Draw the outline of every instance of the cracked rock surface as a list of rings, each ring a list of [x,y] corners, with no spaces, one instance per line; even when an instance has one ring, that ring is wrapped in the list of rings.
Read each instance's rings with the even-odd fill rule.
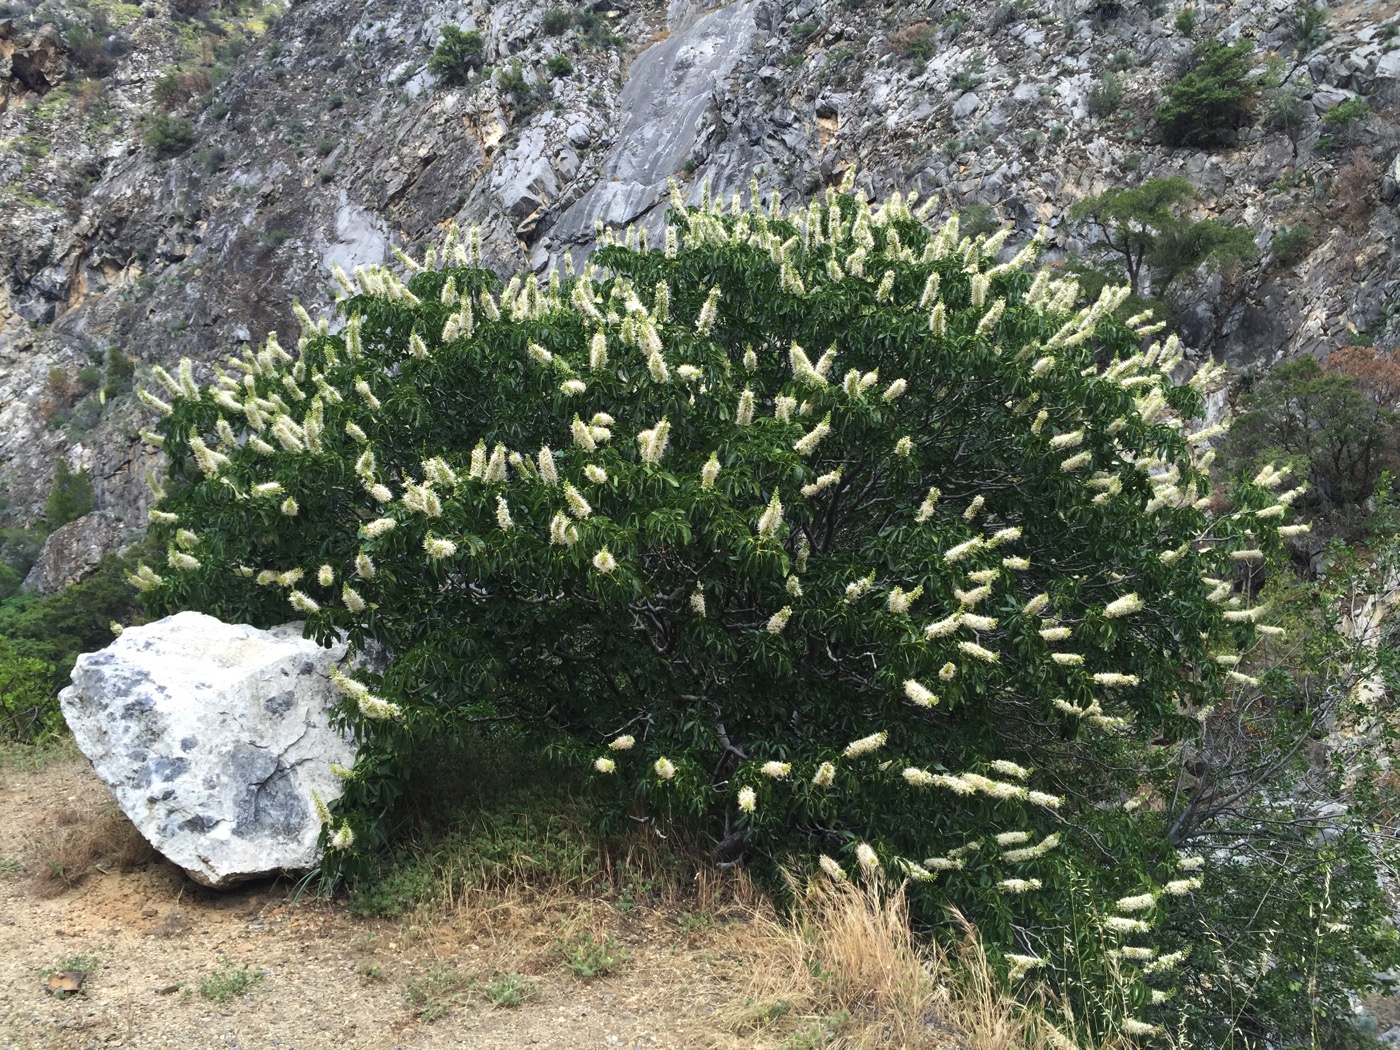
[[[299,622],[264,631],[245,625],[229,625],[202,613],[186,612],[126,631],[107,649],[79,657],[71,685],[59,698],[76,741],[131,821],[154,847],[200,884],[218,889],[282,871],[306,869],[317,863],[320,826],[311,792],[331,803],[342,791],[330,765],[353,766],[355,746],[329,725],[329,714],[341,697],[326,675],[345,655],[344,645],[326,649],[301,637]]]

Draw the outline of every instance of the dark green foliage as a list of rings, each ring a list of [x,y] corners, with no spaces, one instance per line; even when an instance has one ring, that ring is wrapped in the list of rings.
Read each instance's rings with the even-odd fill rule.
[[[1235,131],[1249,122],[1257,88],[1247,79],[1252,66],[1253,43],[1246,38],[1228,46],[1213,37],[1195,45],[1190,69],[1166,89],[1166,97],[1156,112],[1165,145],[1209,148],[1233,142]]]
[[[135,553],[123,556],[108,555],[88,578],[49,596],[22,594],[0,604],[0,644],[8,645],[16,656],[37,660],[53,668],[46,684],[50,697],[67,682],[74,661],[80,653],[97,651],[112,641],[111,622],[127,624],[142,622],[142,606],[125,579],[138,559]]]
[[[115,347],[109,347],[105,354],[105,374],[102,390],[105,399],[109,401],[131,390],[135,372],[135,362]]]
[[[552,7],[545,11],[541,20],[541,30],[547,35],[553,36],[564,32],[572,24],[573,16],[568,9],[560,7]]]
[[[1251,260],[1258,254],[1253,235],[1248,227],[1227,224],[1211,219],[1192,222],[1187,220],[1171,224],[1161,229],[1151,259],[1156,274],[1164,285],[1180,274],[1192,271],[1206,261],[1216,266],[1226,266]]]
[[[56,461],[53,483],[45,505],[45,516],[48,528],[52,531],[91,512],[95,504],[95,496],[91,475],[87,470],[73,472],[64,459]]]
[[[0,636],[0,741],[28,744],[39,743],[63,724],[53,692],[54,670],[52,665],[35,658],[22,656],[4,638]]]
[[[551,76],[557,78],[569,76],[574,72],[573,62],[565,55],[554,55],[547,60],[546,67]]]
[[[1181,8],[1177,13],[1174,19],[1174,27],[1177,33],[1188,38],[1194,36],[1198,21],[1195,8],[1189,5]]]
[[[157,114],[149,119],[143,138],[144,145],[159,157],[168,158],[181,154],[190,148],[196,140],[197,134],[193,124],[188,118],[161,114]]]
[[[43,529],[23,529],[12,527],[0,527],[0,603],[13,596],[36,559],[47,535]]]
[[[1183,997],[1182,1011],[1198,1035],[1191,1045],[1232,1048],[1282,1046],[1359,1050],[1377,1045],[1357,1031],[1346,990],[1370,986],[1379,960],[1396,958],[1396,935],[1378,887],[1393,876],[1395,856],[1388,829],[1399,800],[1388,771],[1396,760],[1397,732],[1388,702],[1373,706],[1352,687],[1364,680],[1381,685],[1389,696],[1400,682],[1396,627],[1387,623],[1365,641],[1341,629],[1343,616],[1357,608],[1357,596],[1384,593],[1400,568],[1400,540],[1393,501],[1381,491],[1360,548],[1333,541],[1327,552],[1328,573],[1315,583],[1305,583],[1281,566],[1259,598],[1279,610],[1285,634],[1267,644],[1268,653],[1245,653],[1242,666],[1255,675],[1259,666],[1271,663],[1269,701],[1206,721],[1198,766],[1173,770],[1175,788],[1197,796],[1177,824],[1202,847],[1229,855],[1231,875],[1212,881],[1170,920],[1170,935],[1191,952],[1190,970],[1199,976]],[[1279,795],[1236,795],[1221,755],[1238,755],[1237,770],[1257,762],[1275,766],[1291,789],[1282,812]],[[1331,765],[1318,761],[1316,742],[1344,723],[1358,746],[1331,752]],[[1200,833],[1191,822],[1206,815],[1217,830]],[[1338,800],[1351,805],[1350,817],[1336,816]],[[1301,472],[1283,485],[1307,481]],[[1201,994],[1206,980],[1215,994]]]
[[[200,167],[208,174],[213,174],[222,169],[227,161],[227,151],[222,147],[214,147],[199,151],[197,158]]]
[[[440,39],[428,63],[428,72],[444,84],[458,86],[468,84],[471,73],[481,69],[484,62],[484,39],[478,30],[464,31],[452,24],[443,27]]]
[[[542,96],[548,92],[549,88],[543,81],[535,82],[527,78],[522,59],[516,58],[506,67],[501,68],[497,74],[497,87],[509,97],[514,107],[517,117],[522,117],[533,110]]]
[[[1297,143],[1312,114],[1312,105],[1295,86],[1284,84],[1266,89],[1264,93],[1264,123],[1269,129],[1285,133],[1294,145],[1294,155],[1297,156]]]

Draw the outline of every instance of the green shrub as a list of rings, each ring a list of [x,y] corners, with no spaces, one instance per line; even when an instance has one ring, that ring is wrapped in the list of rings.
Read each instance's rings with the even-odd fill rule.
[[[63,723],[53,689],[54,667],[40,660],[19,655],[5,639],[0,638],[0,741],[28,744],[38,743],[61,727]]]
[[[545,11],[541,20],[541,28],[544,33],[551,36],[560,34],[567,30],[572,23],[573,17],[568,9],[560,7],[552,7]]]
[[[516,57],[508,67],[501,68],[497,74],[497,85],[501,92],[509,96],[517,111],[517,115],[532,110],[538,99],[538,88],[544,86],[533,83],[526,77],[523,61]]]
[[[95,494],[91,476],[88,471],[72,471],[65,460],[59,459],[56,463],[53,483],[45,505],[45,519],[50,530],[55,530],[70,522],[91,512],[95,504]]]
[[[77,654],[99,650],[112,641],[111,623],[131,624],[143,621],[141,605],[124,579],[142,555],[136,552],[124,556],[108,555],[87,578],[52,595],[17,594],[0,604],[0,641],[10,647],[16,656],[35,660],[52,667],[52,678],[46,683],[51,694],[66,684]]]
[[[1328,149],[1356,144],[1360,127],[1369,116],[1371,111],[1364,98],[1356,97],[1339,103],[1329,108],[1322,116],[1321,121],[1327,133],[1320,137],[1328,140]],[[1318,142],[1318,152],[1328,152]]]
[[[465,31],[454,25],[443,26],[441,37],[428,63],[428,72],[444,84],[460,86],[469,82],[471,73],[481,69],[484,62],[484,37],[477,30]]]
[[[161,158],[170,158],[186,151],[193,145],[197,137],[196,130],[193,124],[188,118],[173,116],[166,114],[157,114],[149,119],[143,138],[143,144]]]
[[[1193,37],[1197,28],[1197,13],[1194,6],[1184,6],[1176,14],[1173,24],[1177,33],[1188,38]]]
[[[173,476],[151,530],[165,559],[133,576],[156,614],[197,607],[235,622],[269,624],[304,616],[310,637],[382,645],[393,658],[379,670],[337,680],[362,747],[328,843],[324,874],[369,871],[387,843],[386,815],[429,742],[497,721],[542,735],[547,758],[591,773],[591,800],[606,825],[645,813],[664,829],[698,827],[761,870],[796,854],[832,873],[907,876],[922,919],[940,923],[950,904],[974,918],[1004,970],[1028,967],[1074,1004],[1088,1035],[1106,1036],[1129,1016],[1144,1025],[1218,1016],[1235,990],[1199,980],[1229,947],[1191,924],[1194,875],[1180,873],[1177,849],[1214,833],[1209,813],[1181,830],[1171,809],[1174,743],[1197,739],[1202,722],[1182,711],[1265,709],[1279,681],[1228,669],[1217,655],[1252,651],[1263,612],[1231,593],[1236,567],[1284,557],[1278,530],[1287,513],[1266,473],[1235,487],[1231,515],[1209,514],[1210,480],[1193,430],[1210,372],[1178,387],[1175,343],[1143,352],[1143,319],[1117,320],[1126,288],[1075,310],[1078,286],[1032,270],[1038,243],[1001,264],[1001,236],[965,240],[958,218],[935,232],[896,198],[876,209],[836,191],[824,203],[789,214],[676,208],[665,250],[638,251],[606,240],[584,275],[546,287],[529,274],[507,284],[447,243],[449,267],[369,272],[341,304],[348,324],[334,335],[311,329],[296,360],[273,341],[237,363],[253,388],[205,390],[156,370],[170,404],[149,393]],[[1149,988],[1171,980],[1154,951],[1191,953],[1180,997],[1154,1003]],[[1377,967],[1372,915],[1328,952]],[[1360,964],[1330,972],[1315,998],[1346,1005],[1340,972],[1355,986]],[[1341,900],[1314,900],[1313,922],[1342,922]],[[1161,806],[1124,806],[1156,783]]]
[[[1121,76],[1113,72],[1107,72],[1089,89],[1086,101],[1086,107],[1091,116],[1102,118],[1113,114],[1118,108],[1124,96],[1125,89]]]
[[[1285,267],[1295,265],[1309,254],[1316,242],[1316,233],[1307,222],[1300,222],[1290,225],[1281,225],[1276,231],[1271,244],[1271,251],[1277,263]]]
[[[554,55],[547,60],[546,67],[552,77],[559,78],[571,75],[574,70],[573,62],[565,55]]]
[[[1329,14],[1325,7],[1319,7],[1305,0],[1297,8],[1292,16],[1292,23],[1295,51],[1302,56],[1316,49],[1330,37]]]
[[[132,388],[132,382],[136,375],[136,362],[113,346],[107,349],[105,358],[106,376],[102,389],[102,396],[107,399],[118,398]]]
[[[1209,147],[1223,145],[1233,140],[1235,131],[1248,123],[1256,91],[1255,85],[1247,79],[1251,68],[1252,42],[1245,38],[1228,46],[1212,38],[1199,42],[1193,50],[1191,68],[1166,89],[1166,97],[1156,112],[1164,143],[1170,146]]]

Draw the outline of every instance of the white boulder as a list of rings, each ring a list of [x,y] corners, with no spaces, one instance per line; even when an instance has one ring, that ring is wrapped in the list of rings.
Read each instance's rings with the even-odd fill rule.
[[[128,628],[110,647],[78,658],[70,686],[60,694],[61,708],[77,742],[129,818],[153,846],[202,885],[221,889],[252,878],[312,867],[317,862],[320,827],[311,792],[328,803],[339,797],[342,784],[329,767],[354,765],[355,745],[329,725],[329,713],[342,697],[326,676],[347,655],[344,644],[327,649],[301,637],[301,623],[288,624],[268,631],[223,622],[201,613],[183,612],[148,625]]]

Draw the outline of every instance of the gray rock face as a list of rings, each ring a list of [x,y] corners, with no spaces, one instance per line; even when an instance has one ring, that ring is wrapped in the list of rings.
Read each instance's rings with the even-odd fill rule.
[[[88,576],[106,553],[118,548],[123,540],[130,540],[136,536],[135,530],[127,528],[111,512],[99,511],[79,518],[61,527],[48,537],[37,559],[23,583],[23,588],[45,595],[53,593]]]
[[[72,685],[60,694],[61,708],[78,744],[129,818],[155,848],[202,885],[221,889],[246,880],[315,865],[320,828],[311,793],[330,803],[342,793],[330,764],[353,765],[355,746],[328,725],[328,714],[341,697],[326,677],[331,666],[345,658],[345,646],[324,649],[300,637],[300,623],[263,631],[244,625],[229,625],[202,613],[184,612],[142,627],[132,627],[103,651],[78,657]]]
[[[615,145],[602,162],[600,179],[558,220],[553,234],[564,243],[591,241],[595,217],[612,226],[621,226],[640,218],[667,195],[669,178],[683,167],[699,137],[715,120],[715,92],[755,44],[757,5],[740,0],[705,15],[688,27],[642,53],[632,65],[618,105],[624,116]]]

